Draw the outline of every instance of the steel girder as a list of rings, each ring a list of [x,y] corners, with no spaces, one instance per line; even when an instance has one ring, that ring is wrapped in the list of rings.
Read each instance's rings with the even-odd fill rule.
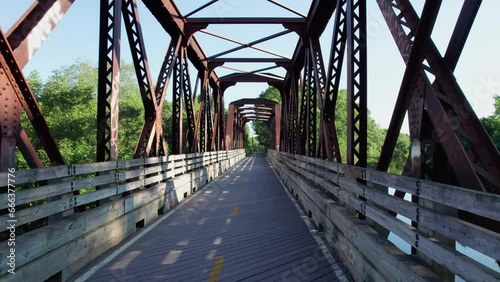
[[[100,15],[99,59],[98,99],[97,124],[97,148],[96,161],[118,160],[118,129],[119,97],[120,55],[121,14],[122,1],[116,0],[101,0]]]
[[[289,133],[289,148],[288,152],[291,152],[296,154],[299,153],[299,149],[301,148],[300,141],[299,118],[299,107],[298,103],[299,99],[298,87],[298,80],[294,70],[289,70],[292,72],[290,82],[290,90],[289,95],[290,99],[289,108],[288,107],[289,112],[288,115],[289,125],[288,129]]]
[[[16,91],[17,97],[25,110],[43,147],[47,154],[52,165],[64,164],[64,160],[52,135],[35,97],[26,81],[22,72],[22,68],[26,65],[53,29],[59,22],[75,0],[42,0],[34,2],[24,14],[12,27],[5,35],[1,30],[0,46],[4,62],[4,74],[13,78],[12,82],[16,89],[21,91]],[[18,128],[19,132],[17,140],[17,144],[31,168],[40,167],[44,166],[31,142],[25,132],[23,128]],[[10,149],[15,151],[15,146]]]
[[[220,143],[221,145],[220,137],[221,129],[220,131],[221,123],[220,117],[223,112],[221,114],[221,101],[220,92],[212,88],[211,91],[213,99],[214,105],[213,110],[214,108],[213,127],[213,133],[211,137],[210,148],[210,150],[215,151],[219,151],[220,149]]]
[[[311,46],[310,45],[306,47],[302,86],[302,93],[300,117],[299,129],[300,131],[300,153],[309,156],[316,156],[316,126],[317,104],[317,96],[315,87],[316,87],[314,79],[314,62],[310,55]]]
[[[196,129],[196,123],[194,115],[191,86],[187,60],[187,49],[185,41],[181,46],[179,55],[176,61],[174,71],[174,82],[172,120],[172,132],[173,130],[172,150],[175,154],[179,154],[187,152],[198,152],[199,148],[198,139],[195,133]],[[183,131],[183,105],[184,103],[187,117],[187,127],[186,131]],[[184,140],[186,140],[187,149],[184,146]]]
[[[230,150],[234,149],[235,130],[236,124],[235,126],[236,120],[236,116],[235,118],[236,113],[234,104],[230,104],[228,109],[227,122],[226,129],[225,142],[225,146],[226,150]]]
[[[182,85],[182,71],[183,65],[181,61],[183,58],[184,51],[180,51],[181,53],[177,57],[174,66],[173,79],[174,77],[173,85],[172,118],[172,154],[179,154],[184,152],[183,124],[183,101],[182,92],[183,94]]]
[[[438,151],[442,149],[448,163],[440,168],[452,167],[455,175],[450,175],[448,180],[440,179],[453,184],[455,178],[459,185],[466,188],[498,193],[500,169],[500,155],[458,85],[452,72],[459,57],[456,55],[448,57],[448,62],[439,53],[431,39],[425,46],[425,57],[429,63],[429,67],[422,66],[423,87],[425,91],[425,115],[429,116],[436,138],[426,140]],[[398,47],[406,63],[409,54],[411,36],[417,32],[419,19],[411,4],[407,1],[396,1],[398,5],[392,5],[386,1],[378,1],[380,7],[392,33]],[[452,40],[466,40],[468,29],[463,27],[464,23],[458,23]],[[466,23],[466,27],[470,27],[479,2],[476,2],[474,11],[467,13],[461,13],[462,18]],[[463,42],[451,42],[449,50],[448,54],[457,54],[463,47]],[[379,169],[383,169],[390,160],[389,154],[384,154],[380,160]],[[423,71],[424,68],[436,77],[436,81],[432,85]],[[407,34],[403,26],[407,26],[412,34]],[[427,157],[437,161],[437,157],[429,155]],[[415,127],[424,128],[418,122]],[[432,170],[438,170],[440,167],[433,166]]]
[[[142,1],[152,14],[158,21],[169,35],[173,38],[182,37],[185,41],[189,40],[189,44],[184,45],[187,49],[187,55],[198,71],[204,70],[208,70],[208,61],[199,44],[193,34],[194,30],[186,29],[186,21],[184,16],[179,11],[172,0],[142,0]],[[210,73],[210,82],[220,87],[219,79],[214,71]]]
[[[39,0],[34,2],[24,14],[12,27],[6,34],[9,43],[12,49],[18,65],[22,69],[29,61],[53,29],[60,21],[71,6],[75,0]]]
[[[207,81],[207,92],[206,105],[207,125],[207,129],[206,134],[207,132],[207,137],[205,143],[204,142],[205,151],[210,151],[212,150],[212,146],[211,146],[213,138],[214,130],[213,125],[214,119],[212,115],[212,101],[213,93],[210,92],[210,88],[208,84],[208,79]]]
[[[34,128],[36,133],[50,160],[52,165],[57,165],[64,164],[64,160],[52,135],[50,130],[33,93],[25,78],[20,66],[18,64],[8,40],[0,28],[0,62],[3,80],[5,84],[1,91],[6,93],[3,99],[5,99],[5,112],[10,112],[12,106],[15,113],[23,107]],[[15,156],[16,137],[21,149],[21,151],[32,167],[44,166],[28,138],[24,135],[19,134],[25,130],[22,130],[20,122],[21,115],[14,115],[3,113],[7,116],[2,121],[2,138],[8,138],[4,136],[9,136],[15,141],[9,140],[9,144],[13,142],[13,146],[3,146],[1,158],[5,158],[4,165],[13,167],[15,163],[15,159],[11,160],[9,156]]]
[[[7,172],[10,168],[15,167],[15,155],[16,141],[19,135],[21,127],[20,121],[21,109],[20,101],[17,96],[16,90],[12,84],[12,74],[9,74],[5,68],[1,67],[0,70],[0,90],[2,105],[5,105],[5,110],[0,111],[1,126],[0,131],[0,172]],[[5,61],[2,54],[0,64],[3,66]]]
[[[367,63],[366,19],[366,0],[347,0],[347,6],[346,10],[347,20],[347,100],[347,153],[346,160],[348,164],[366,167],[367,163]]]
[[[142,129],[138,144],[134,153],[135,158],[150,156],[151,146],[147,141],[154,141],[150,137],[157,121],[157,115],[159,112],[157,102],[157,95],[154,88],[149,67],[149,63],[147,58],[136,2],[135,0],[123,0],[122,12],[133,60],[139,88],[144,106],[145,120],[145,125]],[[159,122],[161,124],[161,118]],[[159,149],[154,151],[159,151]]]
[[[200,76],[202,83],[199,109],[195,136],[199,135],[200,149],[201,153],[211,149],[206,145],[211,143],[210,141],[208,144],[208,139],[211,134],[206,131],[209,129],[209,125],[211,121],[211,118],[209,114],[209,108],[211,107],[209,99],[209,82],[208,71],[203,71]]]
[[[334,160],[340,163],[342,161],[335,123],[336,105],[340,82],[342,68],[346,45],[346,0],[337,0],[336,10],[332,39],[330,57],[326,85],[325,95],[323,103],[321,118],[321,124],[322,128],[321,133],[323,137],[324,154],[321,156],[330,160]]]
[[[155,136],[150,136],[150,140],[153,139],[153,142],[148,142],[148,149],[151,144],[157,144],[150,150],[156,150],[156,152],[152,151],[151,153],[156,156],[169,154],[163,134],[162,118],[163,106],[165,100],[167,88],[173,72],[181,44],[182,40],[180,37],[172,38],[170,43],[157,80],[156,91],[156,98],[157,110],[155,124],[155,131],[150,134]]]
[[[245,126],[246,122],[253,120],[265,121],[269,123],[270,132],[269,137],[270,142],[269,147],[275,150],[280,150],[281,140],[281,129],[282,125],[281,116],[281,106],[279,103],[266,99],[257,98],[253,99],[241,99],[233,102],[229,105],[225,139],[226,143],[226,150],[229,150],[243,148],[245,137]],[[249,115],[244,113],[245,109],[250,109],[247,107],[243,107],[246,105],[253,105],[255,106],[250,108],[263,108],[260,106],[265,105],[266,110],[262,112],[256,112]]]

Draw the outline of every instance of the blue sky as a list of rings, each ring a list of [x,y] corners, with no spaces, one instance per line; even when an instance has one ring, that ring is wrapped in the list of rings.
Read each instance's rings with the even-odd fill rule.
[[[500,54],[497,50],[500,43],[498,32],[500,25],[500,18],[497,14],[500,9],[500,0],[484,0],[455,73],[457,79],[479,117],[490,115],[493,111],[493,94],[500,94]],[[45,79],[53,70],[79,60],[89,60],[97,65],[99,0],[76,0],[72,7],[32,59],[24,69],[26,74],[33,70],[38,70]],[[375,1],[368,0],[368,104],[373,118],[384,128],[388,126],[404,71],[404,64]],[[222,0],[216,4],[197,14],[200,17],[257,17],[294,17],[296,16],[264,0],[246,1],[242,0]],[[142,4],[138,0],[146,47],[153,78],[156,78],[170,38]],[[442,54],[444,53],[463,1],[453,0],[444,0],[432,37]],[[264,26],[252,25],[239,27],[218,25],[209,27],[210,31],[223,34],[246,42],[284,30],[279,26]],[[31,4],[33,0],[0,0],[0,26],[5,33]],[[225,95],[225,103],[245,97],[255,97],[268,86],[264,84],[240,84],[230,88]],[[259,45],[278,53],[291,56],[298,38],[294,33]],[[207,55],[212,55],[237,45],[197,33],[197,38]],[[177,0],[180,11],[186,14],[209,0]],[[285,4],[306,15],[311,1],[299,0],[280,0]],[[325,61],[329,58],[332,26],[330,22],[321,40]],[[232,57],[253,55],[260,57],[270,56],[251,49],[227,56]],[[122,58],[131,61],[126,35],[122,35]],[[251,70],[270,65],[252,65],[232,64],[227,66]],[[419,14],[424,0],[412,0]],[[233,72],[225,69],[217,69],[217,75],[222,76]],[[341,87],[345,88],[346,75],[344,70]],[[408,132],[406,122],[402,131]],[[284,70],[275,72],[284,76]]]

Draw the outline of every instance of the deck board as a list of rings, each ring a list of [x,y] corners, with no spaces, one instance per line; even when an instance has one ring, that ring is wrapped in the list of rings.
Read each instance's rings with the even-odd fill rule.
[[[109,262],[101,267],[87,281],[207,281],[212,272],[217,272],[216,261],[220,262],[217,281],[337,281],[334,270],[323,254],[297,209],[283,188],[264,156],[255,155],[245,159],[195,195],[187,202]]]

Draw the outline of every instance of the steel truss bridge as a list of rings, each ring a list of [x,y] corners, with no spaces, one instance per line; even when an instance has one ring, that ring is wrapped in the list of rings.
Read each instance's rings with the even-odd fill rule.
[[[156,83],[150,70],[136,0],[100,0],[100,14],[96,140],[96,162],[89,164],[67,164],[22,70],[75,0],[37,0],[8,31],[0,30],[0,163],[1,211],[0,281],[81,281],[204,280],[383,281],[454,280],[455,274],[468,281],[500,281],[500,273],[457,251],[456,244],[464,245],[498,262],[500,258],[500,155],[453,75],[482,0],[460,0],[462,8],[444,55],[439,52],[431,37],[442,0],[427,0],[420,15],[409,0],[375,0],[406,66],[394,109],[376,169],[367,169],[367,35],[367,0],[313,0],[306,15],[274,0],[266,1],[291,13],[293,17],[199,17],[195,15],[220,1],[211,1],[183,15],[172,0],[141,0],[149,12],[171,38]],[[120,45],[129,43],[146,117],[132,159],[123,161],[118,154],[120,86]],[[281,93],[281,103],[251,97],[231,102],[225,110],[224,91],[239,82],[263,82],[275,87]],[[251,42],[243,42],[208,30],[213,25],[256,25],[280,25],[284,30]],[[244,156],[245,124],[255,120],[269,123],[270,140],[267,155]],[[387,173],[406,114],[409,120],[411,148],[402,176]],[[299,37],[294,54],[281,55],[258,45],[292,33]],[[207,57],[195,36],[201,33],[240,45]],[[335,113],[343,64],[347,64],[347,113]],[[347,155],[341,156],[335,120],[337,114],[347,115]],[[265,63],[272,66],[250,71],[236,69],[235,73],[219,77],[216,71],[232,63]],[[43,148],[35,148],[20,122],[23,111],[31,123]],[[162,124],[162,109],[168,92],[173,94],[172,124]],[[233,52],[250,48],[266,53],[265,57],[230,57]],[[333,22],[333,33],[328,51],[319,43],[329,21]],[[405,253],[387,239],[390,233],[398,236],[411,247]],[[18,150],[32,169],[14,172]],[[196,68],[200,91],[193,90],[190,68]],[[173,136],[169,150],[162,130],[170,125]],[[20,235],[13,227],[36,226]],[[200,108],[195,112],[193,98],[199,94]],[[51,165],[43,164],[39,152],[47,155]],[[275,69],[285,70],[286,76],[276,75]],[[96,188],[93,192],[81,193],[83,188]],[[120,38],[123,27],[128,38]],[[18,189],[10,189],[14,180]],[[95,202],[93,209],[84,207]]]

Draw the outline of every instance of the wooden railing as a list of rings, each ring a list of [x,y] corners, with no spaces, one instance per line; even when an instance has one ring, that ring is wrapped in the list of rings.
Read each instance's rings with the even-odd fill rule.
[[[441,280],[455,274],[468,281],[500,281],[500,274],[457,251],[455,247],[456,241],[500,262],[500,234],[457,218],[457,210],[487,218],[498,226],[500,219],[500,196],[414,178],[406,177],[319,159],[269,150],[268,158],[288,188],[325,234],[326,239],[340,254],[356,281],[414,281]],[[387,240],[388,231],[394,233],[414,248],[416,255],[410,255],[402,252]],[[418,197],[420,201],[413,203],[387,193],[388,186]],[[388,211],[402,215],[417,224],[417,229],[396,217]],[[366,220],[358,219],[354,210],[365,216]]]
[[[143,159],[125,160],[86,164],[70,165],[5,173],[0,173],[0,188],[7,191],[9,181],[17,187],[9,192],[15,196],[7,197],[7,193],[0,197],[0,210],[4,211],[0,217],[0,230],[4,236],[0,248],[0,281],[43,281],[49,278],[56,280],[66,280],[81,268],[166,211],[245,157],[245,150],[233,150]],[[8,273],[9,268],[8,263],[13,260],[8,257],[12,252],[11,248],[15,249],[15,275]],[[16,228],[13,236],[9,228],[13,222]],[[15,245],[8,244],[9,237],[15,237]],[[15,203],[15,211],[12,216],[8,209],[13,207]]]

